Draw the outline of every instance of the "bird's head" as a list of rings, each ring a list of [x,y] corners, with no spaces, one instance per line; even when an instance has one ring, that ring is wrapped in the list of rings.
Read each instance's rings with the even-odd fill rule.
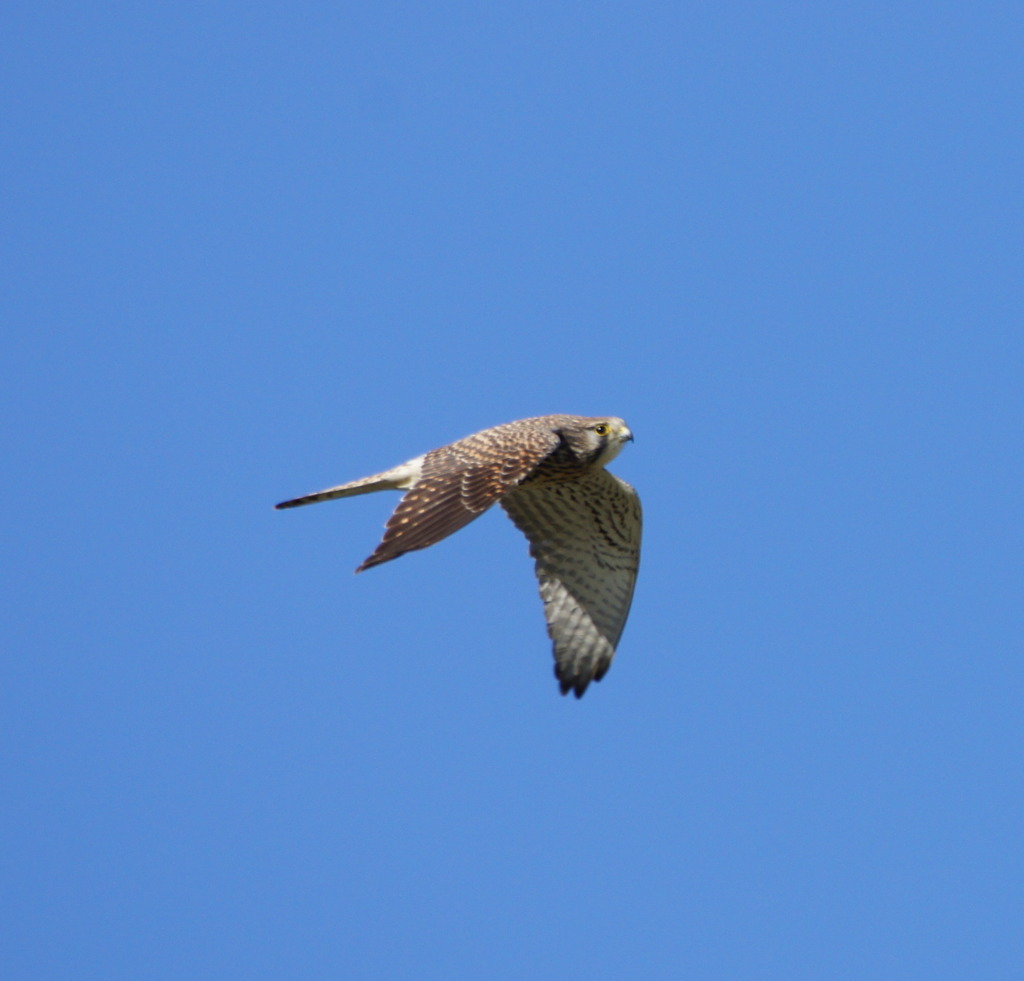
[[[590,459],[595,465],[602,466],[608,463],[618,454],[625,442],[633,440],[633,434],[624,421],[617,417],[581,418],[577,426],[566,428],[562,433],[563,437],[577,456],[582,459]]]

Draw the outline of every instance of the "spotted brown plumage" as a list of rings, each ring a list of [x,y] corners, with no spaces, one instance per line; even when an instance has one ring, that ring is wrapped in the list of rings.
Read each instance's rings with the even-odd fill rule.
[[[498,501],[529,541],[555,657],[555,672],[563,694],[573,691],[580,698],[591,681],[599,681],[608,670],[629,611],[638,567],[642,519],[639,500],[633,488],[603,468],[633,435],[619,418],[554,415],[521,420],[484,430],[383,472],[276,505],[281,509],[384,489],[407,491],[389,519],[382,541],[356,572],[429,546],[460,529]]]

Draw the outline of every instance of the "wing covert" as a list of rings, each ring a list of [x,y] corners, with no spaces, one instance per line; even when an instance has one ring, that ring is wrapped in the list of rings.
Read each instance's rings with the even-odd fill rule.
[[[372,554],[358,567],[357,572],[397,557],[409,551],[427,548],[468,524],[529,476],[560,443],[560,437],[553,431],[512,423],[478,433],[425,455],[419,480],[405,495],[387,522],[383,539]]]

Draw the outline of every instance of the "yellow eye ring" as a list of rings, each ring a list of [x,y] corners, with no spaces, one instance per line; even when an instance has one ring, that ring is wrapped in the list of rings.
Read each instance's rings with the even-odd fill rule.
[[[594,431],[597,435],[601,436],[608,435],[610,427],[606,424],[602,423],[594,426]]]

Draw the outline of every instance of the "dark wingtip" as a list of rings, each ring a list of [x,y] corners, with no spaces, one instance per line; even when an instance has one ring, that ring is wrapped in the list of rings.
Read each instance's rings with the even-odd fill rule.
[[[398,556],[379,556],[376,550],[360,564],[355,570],[356,575],[370,568],[396,557]]]
[[[559,682],[560,691],[563,696],[567,695],[571,690],[577,699],[581,699],[592,680],[600,680],[597,678],[592,679],[587,677],[568,678],[564,678],[560,675],[558,666],[556,664],[555,675]]]

